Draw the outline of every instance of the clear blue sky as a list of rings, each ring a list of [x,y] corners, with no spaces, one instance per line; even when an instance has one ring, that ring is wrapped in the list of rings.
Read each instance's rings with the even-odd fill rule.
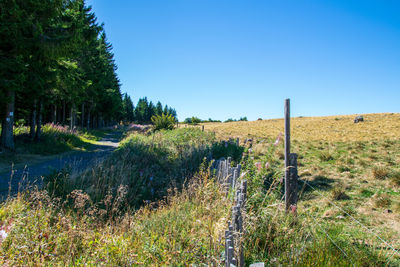
[[[158,100],[175,108],[180,120],[192,116],[225,120],[245,116],[250,120],[282,117],[284,98],[292,98],[292,116],[314,116],[361,113],[400,112],[400,1],[306,0],[302,1],[264,0],[179,0],[91,0],[86,3],[92,6],[100,22],[104,22],[107,35],[114,48],[115,59],[118,66],[118,74],[122,84],[122,92],[129,92],[135,104],[139,97],[145,96],[154,101]]]

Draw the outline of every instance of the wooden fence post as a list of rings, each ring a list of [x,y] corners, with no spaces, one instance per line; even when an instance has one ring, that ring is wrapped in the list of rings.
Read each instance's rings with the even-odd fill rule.
[[[289,208],[293,205],[297,205],[297,186],[298,180],[297,161],[297,157],[298,157],[296,153],[293,153],[289,154],[289,186],[290,190],[289,201]]]
[[[290,172],[289,168],[290,164],[289,162],[290,146],[290,99],[286,99],[285,102],[285,111],[284,109],[285,115],[285,209],[287,212],[290,206],[290,205],[289,201],[291,192],[290,191],[290,185],[289,181],[290,177],[289,178]]]

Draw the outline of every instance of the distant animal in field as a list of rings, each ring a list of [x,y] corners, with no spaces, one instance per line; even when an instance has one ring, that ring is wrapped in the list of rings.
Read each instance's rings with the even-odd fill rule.
[[[354,119],[354,123],[363,122],[364,120],[363,116],[358,116]]]

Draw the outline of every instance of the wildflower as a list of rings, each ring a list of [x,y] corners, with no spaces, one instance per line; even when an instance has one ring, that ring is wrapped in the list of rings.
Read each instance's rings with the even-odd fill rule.
[[[283,135],[281,132],[280,132],[275,142],[274,141],[274,146],[277,146],[279,143]]]
[[[5,238],[6,240],[6,238],[8,235],[8,233],[3,229],[1,230],[0,231],[0,244]]]
[[[262,166],[261,162],[256,162],[255,165],[258,171],[261,171],[262,167]]]
[[[292,214],[296,215],[297,213],[297,205],[290,205],[289,209]]]

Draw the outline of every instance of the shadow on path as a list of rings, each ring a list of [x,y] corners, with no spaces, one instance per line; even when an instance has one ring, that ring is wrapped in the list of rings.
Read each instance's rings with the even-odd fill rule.
[[[40,163],[31,165],[27,165],[23,168],[19,168],[12,170],[11,169],[7,172],[0,175],[0,199],[2,200],[6,199],[9,193],[14,194],[21,190],[20,186],[21,184],[32,185],[41,185],[42,179],[45,176],[56,171],[60,171],[65,168],[73,167],[74,172],[80,172],[96,163],[105,159],[109,155],[118,147],[120,139],[122,136],[122,132],[112,132],[105,135],[102,140],[93,145],[90,151],[85,152],[81,151],[65,153],[47,161]]]

